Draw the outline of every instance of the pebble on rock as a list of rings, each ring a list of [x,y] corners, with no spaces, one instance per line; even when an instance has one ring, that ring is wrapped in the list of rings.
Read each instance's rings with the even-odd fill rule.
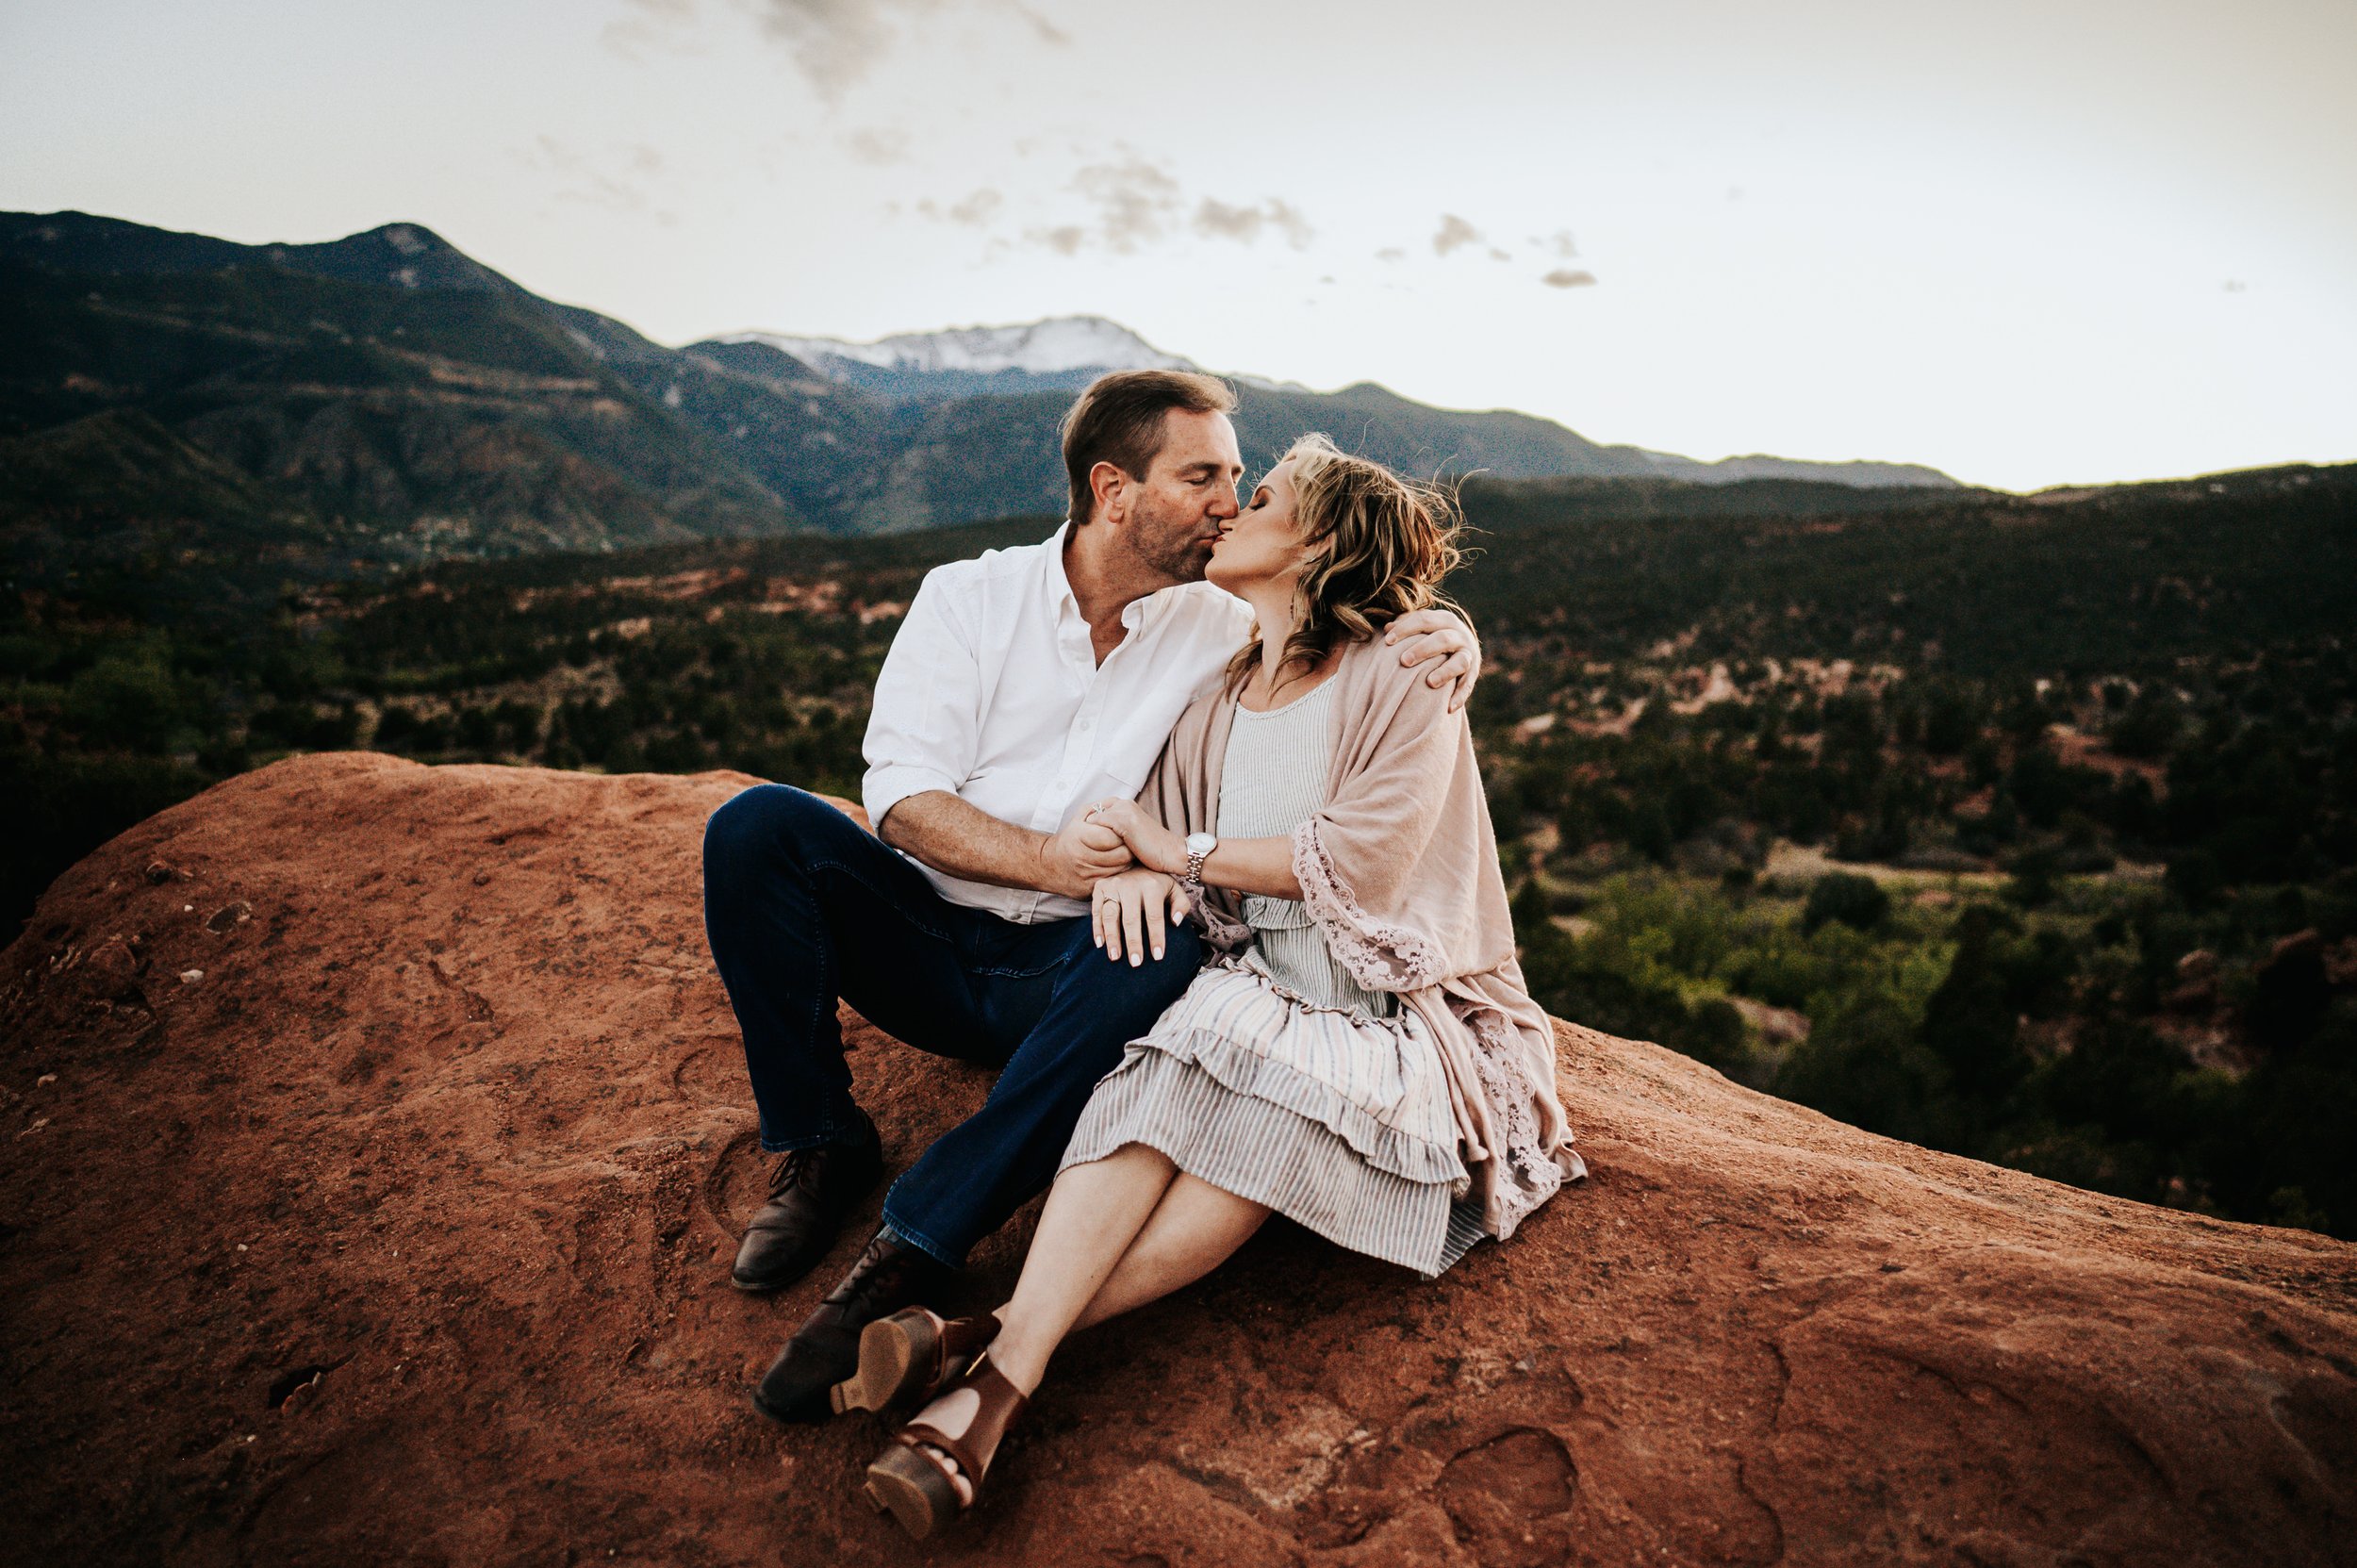
[[[191,984],[201,982],[205,977],[205,971],[200,968],[190,968],[180,972],[178,976],[179,981],[185,984]]]

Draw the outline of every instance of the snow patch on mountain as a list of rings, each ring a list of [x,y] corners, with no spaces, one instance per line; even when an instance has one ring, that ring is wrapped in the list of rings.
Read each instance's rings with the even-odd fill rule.
[[[773,346],[824,371],[832,360],[898,371],[991,374],[1010,371],[1043,376],[1081,370],[1196,369],[1191,362],[1159,350],[1128,328],[1098,316],[1072,316],[1019,324],[961,328],[933,333],[898,334],[867,342],[758,332],[738,333],[718,340],[729,343],[755,342]]]

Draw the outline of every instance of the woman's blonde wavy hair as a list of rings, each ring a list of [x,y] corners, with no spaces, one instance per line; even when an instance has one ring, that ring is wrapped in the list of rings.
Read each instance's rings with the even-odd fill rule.
[[[1280,460],[1294,462],[1294,519],[1302,541],[1313,551],[1296,587],[1300,625],[1286,640],[1280,668],[1316,669],[1342,642],[1368,639],[1389,622],[1414,610],[1438,607],[1462,613],[1440,585],[1460,562],[1461,514],[1454,494],[1436,486],[1409,480],[1371,460],[1343,453],[1324,434],[1310,434],[1295,441]],[[1252,638],[1227,667],[1227,687],[1232,694],[1246,683],[1262,656],[1262,630],[1256,625]]]

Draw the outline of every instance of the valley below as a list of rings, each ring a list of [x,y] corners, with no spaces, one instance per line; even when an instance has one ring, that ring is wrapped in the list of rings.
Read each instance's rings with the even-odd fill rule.
[[[1484,639],[1487,666],[1472,712],[1530,981],[1558,1016],[1682,1051],[1734,1079],[1876,1131],[2146,1202],[2345,1235],[2357,1233],[2357,904],[2356,470],[2292,469],[2045,498],[1772,481],[1709,487],[1657,481],[1475,481],[1463,491],[1478,553],[1455,585]],[[931,564],[1048,533],[1042,518],[863,539],[803,536],[437,564],[283,591],[255,615],[19,586],[0,615],[0,773],[26,828],[0,848],[10,917],[103,839],[214,783],[293,754],[365,749],[434,763],[487,762],[616,774],[734,771],[857,797],[868,690],[910,595]]]

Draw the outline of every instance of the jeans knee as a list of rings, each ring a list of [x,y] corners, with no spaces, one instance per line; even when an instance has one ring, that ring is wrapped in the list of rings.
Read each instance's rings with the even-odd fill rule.
[[[782,859],[790,867],[804,864],[838,823],[857,831],[855,823],[821,798],[790,785],[768,784],[746,789],[723,803],[708,818],[703,839],[703,861],[706,884],[732,870],[773,866]]]

